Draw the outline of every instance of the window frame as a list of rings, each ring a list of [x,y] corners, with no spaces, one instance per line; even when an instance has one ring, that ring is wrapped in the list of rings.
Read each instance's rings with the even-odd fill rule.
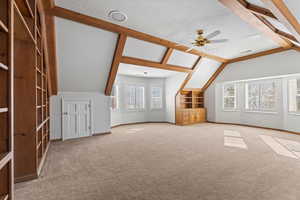
[[[111,110],[114,111],[118,111],[120,109],[119,102],[120,104],[119,99],[119,87],[118,85],[114,85],[112,91],[113,89],[113,94],[115,95],[111,95]],[[113,101],[115,100],[113,100],[115,97],[116,105],[114,109],[113,107]]]
[[[300,77],[294,77],[287,80],[287,85],[288,101],[287,108],[288,114],[295,115],[300,115],[300,109],[295,111],[291,111],[290,109],[291,99],[290,101],[291,96],[290,92],[291,93],[289,82],[292,80],[300,81]],[[295,97],[296,101],[296,107],[297,105],[297,97],[299,97],[300,98],[300,87],[298,88],[297,86],[296,88],[296,93]],[[299,90],[299,95],[298,93]]]
[[[142,112],[146,110],[145,90],[145,86],[143,85],[129,84],[128,86],[127,84],[126,91],[127,89],[126,95],[130,93],[130,88],[133,87],[135,92],[134,97],[134,108],[129,108],[130,96],[126,97],[126,109],[127,111],[136,112]],[[137,107],[137,89],[139,88],[143,88],[142,97],[142,107]]]
[[[256,113],[275,114],[279,113],[278,108],[278,94],[279,94],[277,90],[278,90],[278,84],[276,80],[277,79],[271,79],[267,80],[261,80],[245,82],[245,112]],[[262,85],[267,83],[274,83],[275,86],[274,91],[275,92],[274,97],[275,102],[274,103],[274,109],[263,109],[262,106]],[[247,107],[249,107],[249,92],[248,94],[250,84],[257,84],[258,86],[258,109],[252,110],[251,110]]]
[[[237,88],[237,84],[235,83],[224,83],[222,89],[222,107],[223,111],[234,112],[238,111],[238,101],[237,96],[238,98],[237,92],[238,94]],[[234,96],[229,96],[225,96],[225,87],[229,85],[233,85],[234,87]],[[225,105],[225,98],[232,98],[234,97],[234,108],[226,108]]]
[[[163,103],[163,88],[160,86],[151,86],[150,89],[150,110],[162,110],[164,106]],[[160,96],[158,97],[154,97],[152,96],[152,92],[155,87],[157,90],[157,87],[160,91]],[[160,101],[160,105],[162,105],[158,108],[154,108],[153,105],[153,99],[159,99]]]

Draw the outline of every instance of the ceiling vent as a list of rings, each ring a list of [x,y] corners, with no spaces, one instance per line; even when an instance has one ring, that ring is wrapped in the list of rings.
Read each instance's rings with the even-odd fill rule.
[[[108,15],[109,18],[115,21],[119,22],[123,22],[127,21],[128,18],[126,14],[118,10],[111,10]]]

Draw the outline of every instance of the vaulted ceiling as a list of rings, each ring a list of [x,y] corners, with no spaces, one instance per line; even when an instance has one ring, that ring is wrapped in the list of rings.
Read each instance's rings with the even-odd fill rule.
[[[228,63],[236,62],[290,49],[300,41],[299,27],[300,11],[300,4],[292,0],[232,0],[191,0],[187,1],[177,0],[127,0],[111,0],[107,1],[91,0],[80,1],[66,0],[56,0],[54,8],[46,10],[50,16],[59,16],[56,20],[56,28],[58,64],[59,90],[64,91],[105,91],[107,95],[114,81],[116,71],[128,75],[139,75],[146,71],[153,76],[167,77],[179,73],[190,73],[182,87],[189,88],[205,88],[209,85]],[[204,29],[205,33],[210,33],[218,29],[222,33],[214,39],[226,38],[229,42],[218,44],[209,44],[204,47],[198,47],[188,53],[183,52],[191,46],[190,42],[195,38],[196,29]],[[114,22],[107,16],[111,9],[117,9],[127,14],[128,20],[122,23]],[[50,56],[54,56],[56,51],[50,51]],[[80,84],[78,80],[85,80],[85,84]],[[283,12],[291,15],[282,15]],[[178,42],[185,46],[177,45]]]
[[[114,23],[155,36],[175,42],[182,43],[189,46],[191,41],[195,36],[196,29],[204,29],[207,34],[216,30],[220,30],[221,34],[216,39],[224,38],[229,39],[229,42],[221,44],[211,44],[204,48],[197,49],[225,58],[232,58],[260,51],[278,47],[278,45],[245,22],[241,19],[237,17],[229,10],[216,0],[190,0],[186,1],[178,0],[132,0],[128,1],[112,0],[107,1],[91,0],[80,1],[66,0],[56,0],[56,5],[65,8]],[[108,17],[108,12],[113,9],[117,9],[127,14],[128,20],[123,23],[117,23]]]

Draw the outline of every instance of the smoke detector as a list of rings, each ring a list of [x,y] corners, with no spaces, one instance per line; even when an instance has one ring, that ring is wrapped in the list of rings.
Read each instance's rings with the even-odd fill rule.
[[[108,17],[115,21],[120,22],[125,22],[128,18],[126,14],[118,10],[112,10],[108,13]]]

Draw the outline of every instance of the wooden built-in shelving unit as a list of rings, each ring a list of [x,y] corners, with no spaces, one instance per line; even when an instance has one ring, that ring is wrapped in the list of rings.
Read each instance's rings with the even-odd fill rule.
[[[195,90],[181,90],[177,96],[176,97],[176,124],[180,125],[184,125],[197,123],[204,122],[206,119],[206,112],[204,106],[204,96],[202,91],[194,89]]]
[[[48,72],[44,60],[44,42],[45,38],[43,34],[40,15],[36,0],[15,0],[14,3],[14,87],[14,97],[15,95],[14,106],[15,111],[14,120],[14,126],[15,152],[14,156],[15,166],[15,182],[25,181],[36,178],[39,176],[49,144],[49,103],[48,80]]]
[[[12,48],[12,39],[13,31],[11,25],[11,15],[9,11],[12,5],[10,0],[1,0],[0,3],[0,200],[13,200],[13,162],[14,164],[13,155],[13,102],[12,95],[13,91],[12,84],[13,77]]]

